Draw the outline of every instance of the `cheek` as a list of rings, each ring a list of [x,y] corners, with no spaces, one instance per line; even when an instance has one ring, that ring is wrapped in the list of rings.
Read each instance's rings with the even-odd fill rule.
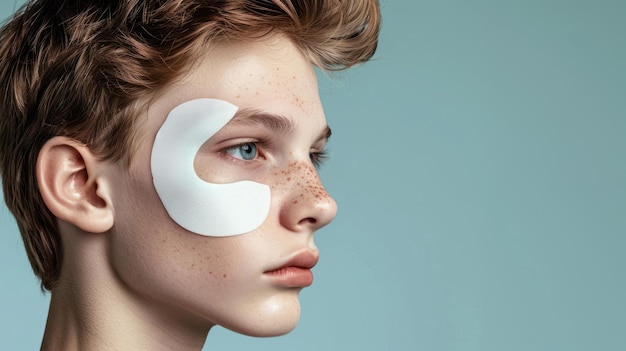
[[[292,161],[284,168],[274,168],[262,182],[270,184],[271,192],[274,200],[281,199],[291,205],[301,204],[321,201],[325,199],[330,199],[330,195],[326,191],[321,182],[316,169],[308,163]]]
[[[237,107],[224,101],[212,99],[195,99],[180,105],[171,111],[156,136],[152,151],[151,166],[154,186],[169,216],[182,227],[193,233],[208,236],[232,236],[250,232],[259,227],[267,218],[271,201],[269,186],[251,181],[243,181],[227,184],[214,184],[201,179],[194,170],[194,159],[202,144],[229,122],[237,111]]]
[[[232,237],[216,238],[189,234],[167,218],[154,218],[151,223],[142,218],[137,221],[132,220],[121,222],[111,236],[111,264],[117,275],[129,288],[142,295],[152,296],[161,301],[170,301],[174,304],[189,304],[196,308],[203,306],[209,310],[218,307],[204,302],[235,295],[240,292],[253,277],[252,267],[259,267],[252,257],[250,244],[257,244],[250,235]],[[248,241],[232,240],[249,236]]]

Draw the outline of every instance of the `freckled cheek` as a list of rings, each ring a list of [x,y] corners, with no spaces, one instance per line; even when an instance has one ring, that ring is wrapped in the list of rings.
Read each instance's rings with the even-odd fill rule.
[[[220,168],[207,166],[213,162],[195,162],[197,174],[204,180],[216,184],[230,183],[245,180],[249,180],[270,186],[272,202],[278,204],[287,202],[291,204],[296,204],[302,201],[323,201],[331,198],[323,186],[319,177],[316,169],[312,166],[305,162],[291,161],[285,166],[272,165],[266,168],[262,167],[253,171],[247,171],[243,173],[235,167],[232,169],[222,164]]]
[[[193,285],[208,283],[212,286],[219,287],[241,284],[249,280],[251,271],[244,267],[260,267],[259,259],[248,253],[263,244],[258,239],[242,236],[223,238],[216,238],[196,236],[187,236],[186,240],[171,240],[167,243],[163,240],[163,246],[167,248],[174,264],[173,271],[181,279],[188,280]]]
[[[277,167],[273,168],[261,182],[270,186],[273,201],[287,202],[291,204],[297,204],[302,201],[320,201],[330,199],[330,195],[326,191],[322,184],[317,172],[315,168],[303,162],[290,162],[287,167],[281,168]]]

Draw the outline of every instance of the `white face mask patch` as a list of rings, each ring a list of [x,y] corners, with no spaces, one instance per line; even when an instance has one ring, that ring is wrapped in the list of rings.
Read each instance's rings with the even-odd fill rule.
[[[170,217],[183,228],[199,235],[221,237],[243,234],[258,228],[265,220],[269,212],[271,196],[269,186],[251,181],[242,181],[226,184],[209,183],[198,176],[194,167],[194,159],[200,147],[234,117],[238,107],[222,100],[205,98],[188,101],[174,108],[169,114],[156,136],[151,155],[151,168],[155,189]]]

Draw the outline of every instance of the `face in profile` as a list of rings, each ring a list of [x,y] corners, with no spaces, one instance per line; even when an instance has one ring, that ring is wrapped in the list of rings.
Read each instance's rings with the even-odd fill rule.
[[[174,321],[182,329],[207,329],[217,324],[241,333],[258,336],[281,335],[293,329],[300,316],[299,291],[312,283],[310,269],[320,256],[314,242],[314,233],[332,220],[336,212],[336,205],[320,183],[316,168],[325,147],[329,133],[320,101],[314,69],[303,54],[284,36],[271,36],[259,41],[217,44],[181,79],[160,94],[139,121],[138,148],[129,167],[113,164],[110,170],[115,221],[109,241],[111,267],[116,273],[118,287],[133,308],[155,324]],[[222,186],[246,182],[267,190],[267,196],[261,199],[242,190],[226,193],[226,197],[237,201],[207,200],[208,205],[185,192],[174,183],[168,196],[156,191],[151,160],[155,139],[166,121],[176,116],[176,108],[189,102],[203,99],[225,103],[237,107],[234,116],[202,142],[197,152],[180,151],[180,157],[190,159],[196,177],[205,183]],[[207,206],[218,208],[229,221],[222,227],[212,227],[211,221],[191,220],[198,228],[191,229],[164,207],[174,197],[174,206],[178,212],[212,215]],[[158,161],[170,168],[182,167],[177,157],[169,156]],[[266,206],[261,219],[253,220],[249,207]],[[211,191],[198,190],[199,198],[211,197]],[[187,140],[182,137],[168,143],[186,145]],[[239,229],[228,232],[230,224],[245,224]],[[197,124],[185,124],[184,128],[201,128]],[[196,118],[212,118],[210,114]]]

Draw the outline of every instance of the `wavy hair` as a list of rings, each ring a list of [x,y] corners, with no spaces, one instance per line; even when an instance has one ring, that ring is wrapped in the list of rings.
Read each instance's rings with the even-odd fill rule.
[[[375,52],[380,24],[380,14],[377,0],[46,0],[32,0],[21,8],[0,31],[0,164],[5,202],[16,218],[32,268],[41,281],[42,289],[52,289],[59,278],[63,254],[56,218],[46,207],[39,192],[35,171],[38,153],[46,141],[57,135],[70,137],[86,145],[102,159],[131,161],[137,118],[141,111],[140,104],[179,77],[218,39],[253,40],[275,32],[283,33],[300,48],[314,65],[326,70],[340,70],[368,60]]]

